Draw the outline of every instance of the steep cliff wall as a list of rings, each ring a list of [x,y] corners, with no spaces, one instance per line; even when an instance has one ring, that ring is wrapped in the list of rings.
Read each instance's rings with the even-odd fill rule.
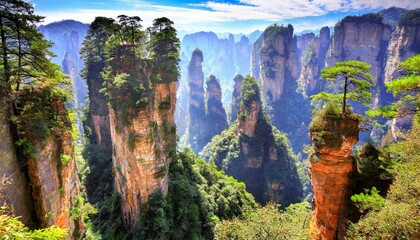
[[[36,216],[41,227],[46,227],[54,225],[68,229],[69,235],[73,238],[78,238],[83,231],[83,225],[80,213],[80,201],[78,201],[80,185],[78,177],[72,137],[71,132],[71,124],[67,116],[67,113],[63,105],[59,103],[56,110],[60,117],[66,127],[64,130],[56,130],[53,135],[44,140],[33,139],[34,149],[34,154],[27,156],[28,166],[28,172]]]
[[[132,56],[132,51],[124,46],[120,46],[117,51],[119,57],[111,63],[113,71],[116,76],[122,74],[127,77],[128,91],[111,91],[111,105],[109,109],[113,154],[113,168],[117,190],[120,194],[124,219],[127,225],[134,226],[138,223],[138,214],[145,211],[144,204],[148,202],[150,195],[160,190],[166,193],[168,188],[168,167],[176,148],[176,129],[174,121],[174,114],[176,99],[176,84],[174,80],[167,79],[157,82],[151,81],[151,74],[165,75],[160,70],[144,67],[145,59],[139,59]]]
[[[197,49],[193,52],[188,69],[189,94],[188,105],[188,118],[187,131],[185,136],[186,142],[196,154],[203,148],[206,143],[202,138],[205,134],[205,131],[203,127],[206,123],[206,118],[204,96],[204,78],[202,69],[203,55],[201,50]]]
[[[298,79],[299,86],[299,90],[303,95],[308,97],[321,91],[325,85],[325,81],[320,81],[321,71],[325,66],[325,62],[326,54],[330,44],[330,31],[328,27],[323,27],[320,31],[320,35],[314,38],[309,42],[306,45],[301,56],[301,63],[302,67],[299,80]]]
[[[239,111],[240,103],[240,90],[242,86],[242,83],[243,79],[242,75],[236,75],[234,79],[234,88],[232,94],[232,98],[231,103],[229,107],[228,114],[228,121],[229,123],[233,123],[237,118],[237,115]]]
[[[387,83],[400,76],[398,69],[398,64],[403,61],[412,56],[420,52],[420,25],[411,23],[409,19],[411,15],[420,15],[420,11],[409,11],[402,19],[399,24],[393,32],[387,49],[388,57],[386,62],[385,71],[384,82]],[[408,19],[405,21],[403,20]]]
[[[201,127],[205,129],[205,133],[206,137],[203,139],[205,143],[208,143],[214,135],[220,134],[223,130],[227,128],[227,121],[226,112],[222,104],[222,92],[219,81],[213,74],[206,80],[206,91],[205,95],[206,107],[206,120],[207,124]]]
[[[391,36],[391,28],[383,23],[382,17],[376,14],[367,14],[357,17],[346,17],[337,24],[334,29],[334,33],[327,58],[327,66],[332,66],[335,62],[342,61],[357,60],[365,62],[371,66],[370,72],[376,79],[376,83],[383,85],[383,67],[385,56],[386,47]]]
[[[295,151],[300,151],[303,144],[309,142],[307,135],[307,125],[310,119],[309,108],[309,101],[296,92],[298,86],[297,81],[299,74],[300,68],[296,37],[293,36],[293,28],[290,24],[287,27],[283,26],[274,25],[267,28],[254,45],[252,56],[252,73],[254,77],[258,78],[261,84],[262,94],[268,106],[272,108],[272,122],[279,130],[288,134],[293,147]],[[299,105],[299,110],[295,109]]]
[[[339,233],[339,229],[343,225],[347,224],[345,217],[345,206],[349,198],[350,174],[355,171],[355,164],[352,154],[352,147],[358,140],[358,120],[348,117],[343,119],[338,116],[317,116],[314,120],[311,126],[311,137],[315,152],[310,159],[310,174],[314,196],[312,200],[315,208],[312,218],[311,227],[314,232],[320,232],[316,239],[337,239],[344,233]],[[318,122],[319,126],[315,126],[314,122]]]
[[[32,219],[31,213],[33,205],[30,196],[27,181],[26,169],[22,163],[22,159],[18,160],[15,144],[15,141],[12,134],[10,120],[10,109],[5,98],[5,94],[1,91],[0,96],[0,102],[2,103],[0,107],[0,154],[1,163],[0,174],[0,206],[7,205],[14,214],[21,217],[22,222],[28,224]]]
[[[226,173],[233,176],[246,184],[247,190],[252,193],[255,198],[258,202],[264,203],[271,201],[286,205],[298,201],[302,194],[301,184],[297,175],[295,163],[295,158],[290,148],[287,138],[276,129],[270,125],[265,115],[262,110],[262,106],[259,94],[259,88],[256,80],[250,77],[244,78],[241,96],[241,103],[238,118],[229,128],[213,138],[211,142],[206,146],[201,154],[206,159],[216,164],[219,169],[223,169]]]
[[[7,202],[13,209],[15,204],[23,204],[16,208],[16,214],[22,214],[24,222],[29,219],[35,228],[42,228],[54,225],[60,227],[68,229],[69,237],[74,238],[80,237],[84,231],[83,223],[81,218],[79,193],[80,185],[78,177],[73,142],[73,129],[69,114],[61,99],[52,97],[50,88],[22,88],[15,97],[19,100],[14,104],[13,117],[7,116],[9,121],[13,120],[13,127],[4,133],[13,132],[13,136],[5,135],[4,144],[11,140],[8,136],[13,138],[13,144],[8,145],[7,154],[5,160],[9,160],[5,166],[4,178],[10,177],[15,190],[12,195],[9,188],[6,183]],[[17,152],[17,158],[13,157],[12,151]],[[17,163],[11,163],[12,158]],[[8,175],[11,171],[14,175]]]

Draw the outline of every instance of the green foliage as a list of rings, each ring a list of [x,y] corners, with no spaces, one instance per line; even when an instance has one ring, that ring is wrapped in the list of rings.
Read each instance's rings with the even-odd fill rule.
[[[218,223],[215,228],[215,239],[268,239],[266,240],[275,239],[297,239],[295,240],[309,239],[308,234],[309,222],[311,218],[311,208],[309,203],[303,202],[304,203],[294,204],[287,207],[285,211],[279,210],[278,206],[271,204],[253,211],[246,212],[243,217],[234,218],[230,220],[225,220]]]
[[[128,147],[130,151],[133,151],[135,147],[136,141],[138,137],[138,134],[136,133],[130,132],[128,138]]]
[[[259,88],[258,83],[255,78],[252,77],[248,75],[243,80],[241,90],[241,96],[242,102],[246,107],[250,107],[253,100],[254,101],[260,102],[260,92]]]
[[[280,26],[276,24],[270,25],[272,26],[267,27],[263,34],[264,36],[264,40],[259,51],[261,53],[271,56],[277,55],[278,53],[274,46],[275,42],[275,38],[280,35],[291,34],[293,34],[293,28],[290,24],[286,27],[282,25]]]
[[[419,9],[416,9],[409,11],[401,17],[401,18],[398,24],[400,26],[418,26],[420,23],[420,11]]]
[[[4,207],[0,207],[0,239],[29,239],[38,240],[49,239],[53,240],[66,239],[67,235],[67,230],[65,229],[53,226],[43,229],[31,230],[22,223],[18,217],[11,216],[7,214],[7,209]]]
[[[60,154],[60,160],[62,164],[62,165],[66,165],[71,159],[71,157],[69,155],[65,154]]]
[[[169,191],[166,197],[160,191],[151,196],[149,201],[146,207],[148,211],[140,216],[140,221],[141,225],[137,237],[141,239],[213,239],[213,229],[219,219],[224,219],[242,215],[242,213],[248,209],[254,209],[256,204],[253,198],[245,189],[245,185],[217,170],[215,165],[211,165],[198,158],[189,150],[185,150],[177,154],[170,166],[169,173],[169,177],[171,180],[169,184]]]
[[[405,117],[409,115],[417,112],[420,106],[420,95],[418,94],[420,90],[420,54],[418,54],[400,63],[399,67],[404,76],[398,78],[386,84],[387,91],[393,94],[398,100],[394,103],[388,106],[384,106],[377,109],[368,110],[367,114],[372,117]]]
[[[347,98],[360,103],[364,106],[369,107],[370,105],[371,94],[369,90],[373,84],[374,77],[369,73],[371,67],[366,63],[358,61],[347,61],[345,62],[336,62],[333,67],[322,69],[321,71],[322,75],[321,77],[329,81],[333,81],[339,79],[344,79],[343,88],[342,87],[343,94],[333,94],[322,92],[311,97],[312,99],[312,103],[323,100],[325,104],[331,105],[337,107],[341,105],[342,109],[341,113],[344,118],[350,108],[347,104]],[[342,97],[342,101],[338,100]]]
[[[405,135],[406,140],[390,145],[386,149],[391,156],[400,162],[395,168],[395,181],[391,186],[388,194],[385,200],[385,205],[377,211],[370,211],[358,222],[352,225],[348,233],[348,239],[415,239],[418,234],[418,229],[420,229],[420,207],[417,200],[420,199],[420,178],[418,177],[420,173],[420,157],[419,120],[418,114],[413,121],[413,128],[410,133]]]
[[[377,187],[372,187],[372,189],[370,190],[365,189],[365,193],[356,194],[352,196],[351,195],[351,200],[354,202],[361,212],[364,212],[370,210],[378,211],[379,210],[383,207],[385,206],[385,199],[381,196],[379,195],[379,191],[375,188]]]
[[[373,23],[382,24],[383,17],[380,14],[376,13],[370,13],[359,16],[347,16],[340,21],[336,24],[336,27],[342,26],[344,23],[348,22],[363,23],[367,22],[369,23]]]

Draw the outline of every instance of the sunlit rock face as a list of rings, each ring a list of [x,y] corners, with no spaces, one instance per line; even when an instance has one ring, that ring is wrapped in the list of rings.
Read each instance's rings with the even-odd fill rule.
[[[316,132],[312,131],[311,136],[313,143],[315,153],[310,159],[310,174],[314,196],[312,200],[315,208],[312,218],[311,227],[313,231],[319,233],[316,239],[337,239],[340,235],[339,231],[340,225],[347,225],[347,221],[343,220],[346,213],[344,208],[349,197],[350,177],[355,170],[355,163],[352,154],[352,147],[358,140],[358,120],[349,118],[339,119],[334,119],[326,119],[326,123],[321,136]]]
[[[144,207],[148,201],[151,194],[160,191],[167,194],[168,186],[168,168],[176,149],[176,129],[174,121],[174,116],[176,101],[176,81],[163,79],[157,83],[152,83],[150,91],[144,99],[145,105],[141,107],[135,107],[127,103],[130,96],[122,95],[113,95],[114,103],[109,108],[110,128],[111,132],[113,169],[116,187],[120,195],[123,218],[126,224],[135,227],[138,223],[138,217],[139,213],[146,211]],[[139,67],[140,60],[130,57],[123,45],[119,51],[121,59],[112,63],[113,71],[117,74],[127,72],[135,83],[141,84],[145,81],[150,82],[150,69]],[[158,74],[164,76],[163,72]]]
[[[298,79],[300,75],[300,70],[299,51],[297,45],[297,38],[293,34],[293,28],[291,25],[283,26],[274,25],[267,28],[261,36],[255,43],[252,53],[251,67],[253,76],[259,81],[261,86],[262,96],[271,110],[272,122],[279,130],[288,134],[291,144],[296,152],[301,151],[303,144],[310,142],[307,133],[307,125],[310,119],[309,104],[309,100],[304,98],[301,94],[297,92],[298,86]],[[303,48],[305,41],[301,40],[299,45]]]

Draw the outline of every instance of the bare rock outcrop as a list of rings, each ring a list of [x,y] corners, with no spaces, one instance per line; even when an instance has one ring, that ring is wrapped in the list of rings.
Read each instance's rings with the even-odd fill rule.
[[[343,220],[346,213],[345,207],[349,198],[350,175],[355,171],[355,163],[352,154],[352,147],[358,140],[359,129],[358,128],[358,120],[350,117],[342,118],[323,116],[326,125],[316,128],[312,127],[311,132],[311,136],[315,152],[310,159],[310,168],[309,172],[311,179],[314,196],[313,201],[315,209],[312,218],[311,227],[313,231],[319,233],[316,239],[336,239],[340,237],[339,229],[341,225],[346,225],[347,221]]]

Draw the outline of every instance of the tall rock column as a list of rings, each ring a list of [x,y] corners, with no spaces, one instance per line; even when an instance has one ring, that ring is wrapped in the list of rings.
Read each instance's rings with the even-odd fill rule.
[[[232,94],[232,98],[230,106],[228,112],[228,119],[229,123],[233,123],[237,118],[237,115],[239,111],[240,103],[240,91],[242,86],[242,82],[243,78],[242,75],[236,75],[234,79],[234,88]]]
[[[320,81],[321,74],[321,70],[325,67],[325,61],[330,42],[330,31],[328,27],[323,27],[320,31],[320,35],[312,39],[306,46],[301,57],[302,68],[300,77],[298,81],[299,89],[304,95],[308,97],[321,91],[323,87],[325,81]]]
[[[144,204],[148,202],[150,195],[158,191],[167,192],[168,188],[168,168],[176,148],[176,129],[174,121],[174,115],[176,100],[176,81],[163,78],[166,74],[153,67],[144,67],[146,59],[140,59],[134,55],[129,46],[118,46],[116,61],[110,62],[115,76],[125,76],[127,81],[124,90],[118,89],[111,90],[111,102],[109,110],[113,153],[112,158],[116,187],[121,197],[121,206],[125,223],[134,227],[138,222],[138,214],[147,210]],[[159,81],[152,81],[152,75],[163,80]]]
[[[206,107],[206,118],[207,124],[204,126],[200,126],[203,128],[207,128],[205,131],[205,135],[202,140],[206,143],[210,141],[213,136],[221,133],[225,129],[227,128],[227,121],[226,112],[222,104],[222,91],[220,86],[219,81],[214,75],[211,75],[206,82],[206,91],[205,95]]]
[[[310,120],[309,101],[296,92],[298,87],[297,80],[299,76],[300,67],[297,44],[297,40],[293,33],[294,29],[291,25],[283,26],[274,25],[267,28],[258,40],[254,43],[254,49],[252,53],[252,75],[260,80],[262,95],[266,103],[272,110],[272,122],[279,130],[288,134],[294,150],[298,152],[302,149],[303,144],[308,143],[309,139],[307,135],[307,125]]]
[[[346,202],[350,196],[348,195],[350,180],[350,174],[355,171],[355,165],[352,153],[352,147],[358,140],[358,120],[350,117],[345,118],[324,116],[318,116],[315,118],[321,118],[325,124],[322,126],[311,126],[311,137],[315,152],[310,159],[310,174],[314,196],[313,201],[315,209],[312,218],[311,229],[320,234],[315,238],[328,240],[340,238],[339,227],[348,223],[344,219]]]
[[[186,139],[187,143],[196,154],[203,148],[206,143],[201,139],[204,134],[204,129],[203,127],[206,123],[205,111],[204,92],[204,79],[202,67],[203,57],[201,50],[197,49],[192,53],[192,56],[190,62],[188,66],[188,72],[189,92],[188,121],[188,125],[186,135]]]

